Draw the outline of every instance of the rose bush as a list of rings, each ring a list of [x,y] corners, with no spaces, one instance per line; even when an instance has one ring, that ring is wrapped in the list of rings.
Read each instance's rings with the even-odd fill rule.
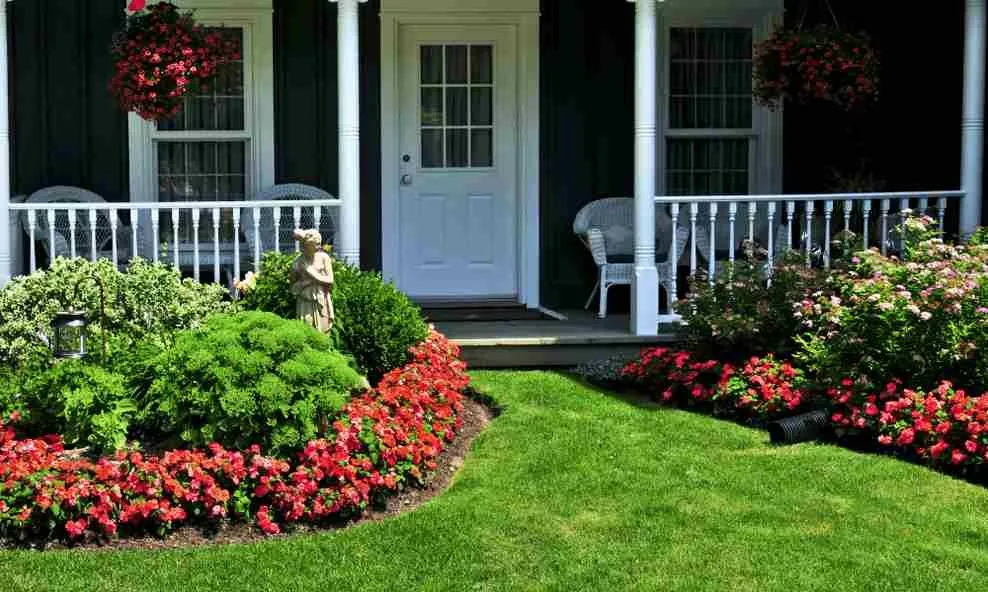
[[[21,440],[14,432],[20,417],[15,413],[9,422],[0,422],[0,537],[18,541],[30,538],[103,539],[124,533],[153,532],[161,534],[185,524],[214,524],[223,520],[250,522],[271,535],[295,523],[320,523],[342,516],[358,514],[381,496],[422,479],[461,426],[462,392],[470,383],[456,346],[433,331],[425,342],[412,350],[412,362],[387,374],[375,389],[351,400],[334,419],[330,434],[308,443],[294,458],[267,457],[256,444],[243,451],[228,450],[214,443],[204,449],[170,451],[158,456],[128,450],[93,460],[67,454],[58,435]]]

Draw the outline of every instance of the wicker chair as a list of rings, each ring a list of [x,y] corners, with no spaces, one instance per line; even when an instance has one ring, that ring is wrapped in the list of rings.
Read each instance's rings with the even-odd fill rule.
[[[81,211],[76,214],[74,247],[76,256],[89,258],[92,254],[94,243],[97,258],[112,259],[112,227],[110,219],[111,212],[103,210],[96,213],[95,234],[95,244],[92,240],[92,231],[89,218],[89,212]],[[66,210],[55,211],[54,222],[54,244],[50,243],[52,235],[49,230],[47,213],[39,210],[35,215],[36,223],[33,238],[41,244],[43,254],[50,260],[58,256],[71,256],[73,244],[70,217]],[[105,199],[93,192],[82,188],[71,186],[52,186],[34,192],[23,201],[28,204],[75,203],[106,203]],[[130,259],[131,228],[118,222],[116,232],[118,261],[122,262]],[[24,232],[30,235],[28,212],[23,212],[20,219]]]
[[[277,230],[277,242],[275,238],[275,222],[273,209],[267,208],[261,210],[260,217],[259,232],[255,233],[251,209],[245,209],[245,219],[243,227],[251,256],[259,248],[260,253],[277,250],[280,252],[295,251],[298,245],[292,235],[296,227],[313,228],[317,226],[314,207],[301,207],[298,226],[296,223],[292,206],[280,209]],[[302,200],[327,200],[334,199],[332,195],[318,187],[295,183],[274,185],[255,195],[253,199],[257,201]],[[322,235],[324,243],[335,246],[338,225],[336,208],[329,206],[320,206],[318,229]]]
[[[634,276],[634,234],[633,230],[634,202],[633,198],[601,198],[583,207],[574,219],[573,230],[591,253],[598,268],[599,278],[584,307],[588,309],[595,295],[600,294],[598,317],[605,318],[607,314],[607,294],[610,287],[621,284],[631,284]],[[660,285],[666,289],[667,305],[671,305],[676,291],[670,264],[673,244],[677,255],[681,255],[689,238],[689,228],[680,221],[675,231],[675,243],[673,242],[672,221],[663,208],[657,208],[655,214],[656,244],[656,259]]]

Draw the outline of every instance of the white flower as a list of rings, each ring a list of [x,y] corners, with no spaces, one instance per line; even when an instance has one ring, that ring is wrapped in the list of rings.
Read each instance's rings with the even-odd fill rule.
[[[920,309],[915,304],[911,304],[906,307],[908,311],[916,315],[920,315],[921,313]]]
[[[925,321],[929,321],[932,317],[932,316],[931,312],[923,311],[920,315],[921,320]]]

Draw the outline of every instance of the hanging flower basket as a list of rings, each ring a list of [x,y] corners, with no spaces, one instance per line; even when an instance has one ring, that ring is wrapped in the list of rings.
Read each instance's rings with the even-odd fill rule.
[[[184,97],[198,90],[211,82],[222,64],[240,59],[240,48],[238,42],[214,31],[209,31],[197,24],[190,13],[180,13],[176,6],[164,1],[145,8],[144,0],[133,0],[128,9],[134,12],[128,16],[124,29],[115,35],[112,50],[116,65],[110,88],[124,110],[134,112],[144,119],[154,121],[171,118],[181,109]]]
[[[754,46],[754,94],[757,102],[771,109],[777,109],[787,102],[806,103],[817,101],[832,103],[849,112],[862,110],[879,100],[879,60],[867,34],[846,32],[832,26],[818,26],[807,30],[780,27],[767,39]]]

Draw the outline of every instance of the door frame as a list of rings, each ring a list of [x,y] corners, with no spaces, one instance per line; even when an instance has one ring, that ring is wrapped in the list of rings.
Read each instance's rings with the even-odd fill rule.
[[[401,265],[399,205],[400,184],[399,69],[399,31],[405,25],[482,25],[514,27],[517,41],[516,113],[518,125],[516,175],[516,220],[518,302],[530,308],[538,308],[540,304],[540,243],[539,210],[540,188],[539,107],[539,23],[538,0],[381,0],[381,94],[382,272],[385,279],[400,284]]]

